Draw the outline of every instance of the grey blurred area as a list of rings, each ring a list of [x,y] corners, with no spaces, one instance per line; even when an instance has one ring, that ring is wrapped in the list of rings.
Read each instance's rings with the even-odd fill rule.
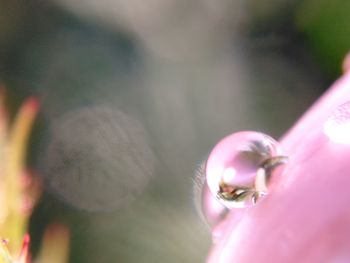
[[[289,14],[297,5],[292,1],[267,1],[265,5],[249,1],[168,0],[164,1],[91,0],[11,1],[1,0],[0,8],[0,31],[0,80],[7,85],[15,104],[26,96],[35,95],[40,98],[42,106],[32,145],[31,164],[44,179],[46,192],[33,217],[31,227],[34,237],[42,232],[43,226],[53,220],[68,224],[72,233],[71,262],[204,262],[211,244],[210,233],[197,213],[193,188],[193,177],[197,166],[221,137],[240,130],[258,130],[279,138],[323,91],[327,82],[307,53],[293,30]]]
[[[121,112],[105,106],[91,106],[72,111],[53,121],[50,127],[50,137],[47,150],[43,152],[43,174],[48,187],[57,192],[69,203],[75,206],[89,211],[110,210],[118,209],[129,204],[132,199],[140,195],[148,181],[154,173],[154,156],[146,140],[143,127],[137,122]]]

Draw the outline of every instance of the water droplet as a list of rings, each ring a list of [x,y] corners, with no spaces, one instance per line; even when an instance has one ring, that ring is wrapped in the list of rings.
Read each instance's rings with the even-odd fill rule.
[[[205,177],[205,162],[202,162],[198,167],[195,174],[194,181],[194,192],[195,204],[198,212],[203,221],[207,224],[209,228],[212,228],[221,222],[225,217],[228,211],[228,209],[222,204],[210,193]]]
[[[206,178],[209,190],[212,194],[218,198],[220,202],[228,208],[237,207],[248,207],[254,205],[259,199],[267,194],[269,183],[272,175],[281,174],[283,171],[283,167],[287,160],[287,157],[283,156],[279,143],[267,135],[257,132],[245,131],[232,134],[225,138],[216,145],[210,154],[206,164]]]

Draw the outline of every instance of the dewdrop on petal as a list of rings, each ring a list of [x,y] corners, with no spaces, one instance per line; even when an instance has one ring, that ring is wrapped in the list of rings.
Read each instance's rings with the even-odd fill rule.
[[[235,133],[226,137],[217,144],[211,152],[206,163],[206,179],[208,187],[212,195],[216,197],[226,208],[241,208],[255,205],[259,198],[267,194],[271,177],[282,174],[288,158],[284,155],[278,142],[269,136],[262,133],[250,131],[244,131]]]

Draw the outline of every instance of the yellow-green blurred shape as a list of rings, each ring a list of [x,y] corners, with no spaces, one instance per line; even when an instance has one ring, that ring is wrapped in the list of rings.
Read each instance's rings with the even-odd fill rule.
[[[26,231],[29,214],[23,210],[24,203],[29,196],[25,193],[25,190],[21,182],[25,172],[25,167],[24,165],[26,148],[30,131],[38,109],[38,102],[34,99],[28,99],[21,108],[14,122],[9,134],[2,133],[2,138],[4,138],[1,151],[2,157],[0,162],[2,182],[2,190],[3,194],[1,202],[2,202],[2,220],[0,223],[0,236],[6,238],[10,241],[8,245],[11,254],[19,254],[22,243],[22,239]]]
[[[45,232],[40,252],[39,253],[38,258],[34,263],[61,263],[68,262],[69,246],[69,234],[68,230],[64,227],[57,224],[55,224],[50,226]]]
[[[0,245],[0,263],[9,263],[14,262],[12,261],[7,248],[6,246],[6,242],[3,241]]]

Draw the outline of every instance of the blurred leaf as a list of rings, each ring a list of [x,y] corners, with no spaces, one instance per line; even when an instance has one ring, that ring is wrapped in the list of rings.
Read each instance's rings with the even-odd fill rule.
[[[324,0],[307,0],[302,2],[302,3],[298,10],[296,20],[298,29],[305,34],[306,39],[316,57],[323,65],[326,69],[332,73],[340,73],[342,62],[346,54],[350,49],[350,21],[349,17],[350,7],[350,1],[344,0],[336,0],[332,1]]]

